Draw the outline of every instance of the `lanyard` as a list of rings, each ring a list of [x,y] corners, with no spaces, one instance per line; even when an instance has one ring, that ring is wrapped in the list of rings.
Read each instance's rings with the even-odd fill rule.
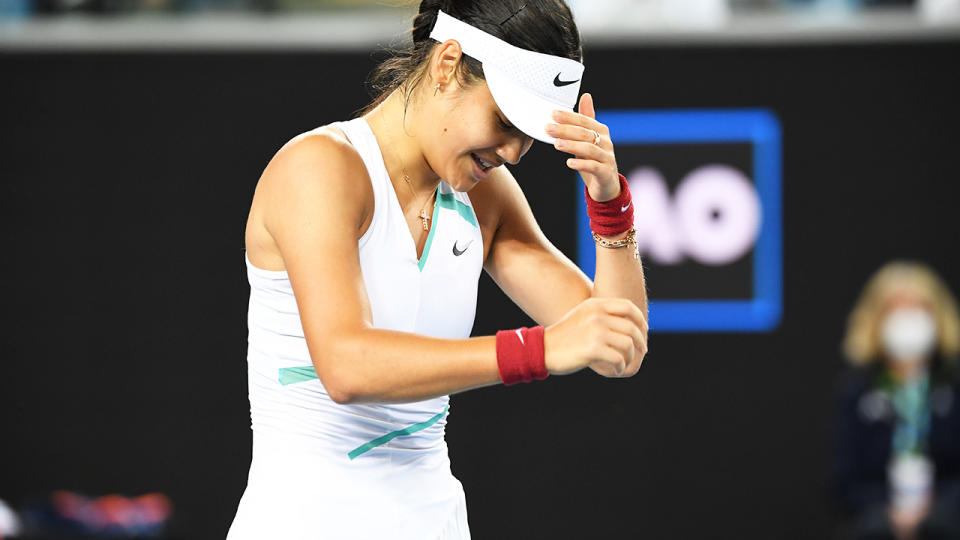
[[[925,373],[901,383],[892,383],[889,389],[891,402],[896,414],[896,419],[893,433],[892,444],[893,455],[914,454],[922,454],[926,452],[931,420],[929,401],[929,376]]]

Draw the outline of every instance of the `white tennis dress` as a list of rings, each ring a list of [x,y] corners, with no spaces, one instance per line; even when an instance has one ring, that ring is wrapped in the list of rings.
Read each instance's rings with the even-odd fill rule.
[[[250,295],[248,315],[248,378],[253,437],[253,452],[248,481],[227,539],[359,539],[460,540],[470,538],[462,485],[451,473],[444,431],[449,409],[449,396],[402,404],[335,404],[313,370],[293,291],[286,272],[259,269],[246,258]],[[441,181],[425,248],[419,258],[372,130],[363,118],[332,124],[342,129],[363,158],[372,183],[375,205],[372,221],[358,243],[362,274],[371,307],[374,327],[447,338],[468,338],[472,330],[483,249],[481,233],[469,197]]]

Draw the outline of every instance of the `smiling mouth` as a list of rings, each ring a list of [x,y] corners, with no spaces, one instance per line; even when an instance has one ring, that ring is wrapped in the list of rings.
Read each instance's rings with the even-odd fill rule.
[[[484,172],[486,172],[498,165],[495,163],[488,162],[475,154],[471,153],[471,156],[480,169]]]

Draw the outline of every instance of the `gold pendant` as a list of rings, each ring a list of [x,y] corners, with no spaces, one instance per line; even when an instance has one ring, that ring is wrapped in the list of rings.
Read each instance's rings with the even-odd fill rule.
[[[423,230],[429,230],[428,224],[428,220],[432,218],[431,217],[427,215],[425,209],[421,209],[421,212],[419,216],[423,223]]]

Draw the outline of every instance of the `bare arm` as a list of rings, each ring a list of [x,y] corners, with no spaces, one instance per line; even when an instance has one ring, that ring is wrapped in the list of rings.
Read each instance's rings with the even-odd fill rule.
[[[614,152],[609,130],[605,125],[596,121],[592,95],[584,94],[580,101],[579,113],[564,113],[559,120],[561,124],[555,136],[564,138],[562,150],[575,155],[570,161],[570,167],[580,172],[592,198],[598,201],[610,200],[618,196],[620,191]],[[596,266],[593,297],[616,297],[629,299],[642,309],[645,319],[648,315],[646,288],[642,265],[639,259],[634,259],[634,248],[605,248],[598,245],[596,249]],[[591,141],[583,141],[592,137],[592,132],[583,133],[587,130],[594,130],[601,135],[600,144],[596,145]],[[617,241],[627,234],[621,234],[604,239]]]
[[[368,193],[355,187],[370,182],[362,160],[348,142],[327,134],[314,134],[293,141],[278,152],[262,175],[266,209],[265,226],[280,249],[296,299],[306,342],[315,370],[333,400],[339,403],[415,401],[500,383],[494,335],[464,339],[445,339],[373,328],[371,311],[361,272],[357,240]],[[639,321],[641,316],[635,307],[613,300],[592,303],[564,317],[565,325],[554,333],[564,345],[547,352],[547,370],[556,374],[572,373],[593,362],[610,363],[616,371],[624,369],[623,351],[632,348],[638,336],[628,318]],[[611,316],[623,320],[611,329],[601,323]]]
[[[623,358],[625,365],[621,371],[606,362],[591,363],[590,367],[602,375],[630,376],[636,373],[647,349],[646,295],[644,290],[628,289],[630,283],[615,283],[621,273],[631,276],[631,272],[639,273],[639,283],[643,283],[642,269],[633,256],[633,249],[612,249],[597,247],[597,280],[594,284],[577,266],[551,243],[542,232],[519,185],[506,168],[502,168],[475,189],[479,205],[500,205],[500,220],[484,268],[503,291],[538,324],[548,327],[556,325],[574,309],[589,299],[606,299],[627,300],[632,305],[634,328],[619,326],[622,322],[608,319],[618,332],[632,335],[636,345]],[[551,334],[549,327],[546,342],[549,358]]]
[[[630,299],[641,309],[645,318],[648,314],[645,279],[640,258],[635,260],[633,246],[625,248],[606,248],[596,245],[596,273],[593,287],[592,296],[598,298],[613,297]],[[608,240],[617,240],[625,237],[626,233],[604,238]]]
[[[642,313],[642,345],[628,363],[625,375],[635,374],[646,351],[647,329],[647,299],[645,281],[641,261],[634,259],[632,247],[615,249],[596,246],[596,275],[594,283],[562,253],[553,246],[541,231],[516,180],[505,169],[487,189],[482,190],[483,204],[500,204],[500,221],[485,269],[504,291],[529,315],[541,325],[550,325],[579,303],[588,298],[616,298],[630,300]],[[609,149],[595,148],[593,143],[575,142],[577,136],[593,139],[578,122],[593,120],[592,97],[586,94],[581,101],[582,116],[571,112],[554,136],[567,138],[565,150],[579,156],[570,163],[589,182],[595,180],[591,172],[617,174],[608,130],[601,124],[597,124],[597,130],[602,129]],[[613,191],[606,185],[608,192],[598,195],[596,200],[608,200],[618,196],[618,182]],[[599,363],[592,367],[604,376],[616,374]],[[622,234],[608,239],[615,240],[626,236]]]
[[[485,181],[472,190],[471,199],[476,200],[475,205],[484,208],[496,205],[499,221],[484,268],[501,289],[529,316],[540,325],[547,326],[554,324],[575,306],[592,296],[593,283],[576,265],[549,241],[540,228],[520,186],[506,167],[500,167]]]
[[[341,403],[364,401],[396,402],[425,399],[500,382],[497,367],[494,336],[465,339],[442,339],[373,328],[371,312],[361,273],[356,232],[367,194],[354,186],[369,181],[362,159],[347,142],[322,134],[294,140],[278,152],[265,171],[261,181],[269,186],[265,193],[269,198],[265,225],[280,249],[297,301],[307,345],[317,374],[334,401]]]

